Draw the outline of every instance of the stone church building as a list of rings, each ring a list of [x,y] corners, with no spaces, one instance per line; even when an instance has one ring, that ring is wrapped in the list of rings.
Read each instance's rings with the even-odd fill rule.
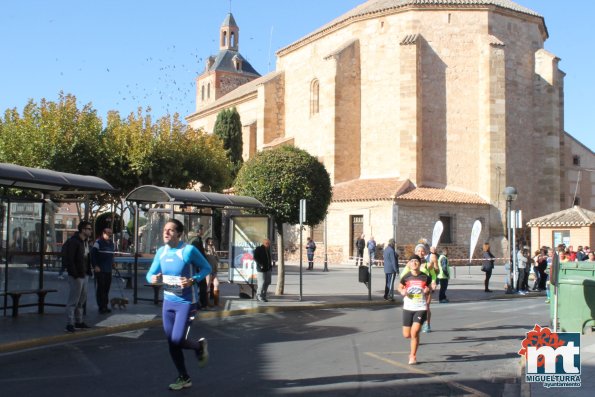
[[[558,68],[559,58],[543,48],[548,32],[543,16],[510,0],[370,0],[277,51],[276,70],[262,77],[240,54],[239,27],[230,13],[220,28],[220,53],[208,58],[204,72],[197,79],[196,111],[185,118],[192,127],[212,132],[218,112],[234,106],[240,114],[243,127],[243,147],[245,160],[259,151],[282,145],[296,145],[318,158],[329,171],[334,191],[326,222],[329,263],[344,261],[354,254],[354,242],[359,234],[373,235],[379,244],[394,236],[407,253],[418,238],[431,238],[434,224],[441,219],[445,227],[440,244],[451,246],[451,257],[468,257],[471,227],[478,218],[483,226],[479,242],[490,241],[497,256],[502,255],[506,245],[506,202],[502,192],[507,185],[517,188],[518,197],[511,207],[522,210],[526,220],[578,205],[594,208],[595,175],[584,173],[579,184],[581,164],[593,164],[594,153],[564,131],[564,72]],[[313,229],[314,240],[323,244],[323,224]]]

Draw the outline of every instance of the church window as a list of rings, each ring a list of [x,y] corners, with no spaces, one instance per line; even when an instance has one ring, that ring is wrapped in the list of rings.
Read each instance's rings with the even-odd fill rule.
[[[575,155],[573,157],[573,165],[576,166],[580,166],[581,162],[580,157],[581,156]]]
[[[204,85],[202,85],[201,92],[201,98],[204,102],[205,96],[205,89]]]
[[[235,43],[235,36],[234,32],[231,32],[230,37],[230,47],[234,48],[236,44]]]
[[[454,244],[454,219],[453,215],[449,214],[440,214],[439,219],[443,225],[443,232],[440,239],[441,244]]]
[[[207,88],[207,99],[211,98],[210,97],[210,90],[211,86],[210,83],[208,83]]]
[[[316,242],[324,242],[324,221],[314,226],[311,229],[310,237]]]
[[[576,196],[578,197],[574,197],[573,206],[580,206],[581,200],[580,202],[580,197]]]
[[[222,43],[221,43],[223,47],[227,46],[227,32],[223,32],[222,35]]]
[[[310,115],[318,114],[319,112],[319,81],[316,79],[314,79],[311,84],[310,103]]]

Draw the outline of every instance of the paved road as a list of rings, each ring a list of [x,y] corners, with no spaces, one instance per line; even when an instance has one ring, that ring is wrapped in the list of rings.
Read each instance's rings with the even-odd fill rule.
[[[549,320],[540,308],[543,304],[541,297],[522,300],[497,300],[433,305],[432,333],[422,335],[422,345],[418,354],[419,366],[407,366],[408,344],[401,336],[401,308],[381,305],[373,308],[329,309],[258,314],[203,320],[196,322],[191,332],[195,336],[206,336],[210,342],[212,358],[208,368],[199,370],[192,354],[187,354],[187,362],[195,386],[178,394],[185,395],[226,396],[365,396],[520,395],[520,358],[516,353],[525,334],[536,323],[546,325]],[[88,397],[112,395],[119,396],[149,396],[172,395],[165,387],[176,375],[160,328],[152,328],[124,334],[106,336],[0,355],[0,389],[5,396],[46,396],[79,395]]]

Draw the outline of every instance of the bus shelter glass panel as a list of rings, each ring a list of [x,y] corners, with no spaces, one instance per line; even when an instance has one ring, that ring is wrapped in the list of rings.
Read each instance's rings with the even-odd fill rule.
[[[235,283],[253,284],[256,283],[256,267],[253,258],[253,252],[256,247],[261,244],[262,240],[269,237],[270,224],[268,216],[240,216],[231,216],[230,223],[231,235],[229,253],[229,281]]]
[[[4,250],[3,254],[4,264],[2,286],[2,291],[39,289],[40,278],[39,278],[41,236],[42,204],[38,202],[9,202],[8,205],[3,205],[2,230]],[[20,301],[20,305],[35,303],[37,299],[36,295],[24,295]]]
[[[198,235],[198,230],[202,225],[203,235],[203,245],[206,238],[212,236],[212,215],[203,213],[195,212],[192,208],[188,208],[178,205],[168,205],[158,204],[158,205],[145,211],[141,210],[139,218],[139,224],[145,224],[139,228],[139,240],[137,264],[137,272],[138,300],[153,300],[153,289],[147,286],[146,278],[146,274],[152,263],[157,250],[164,245],[163,238],[163,229],[168,220],[173,218],[179,220],[184,226],[184,231],[181,240],[190,243],[195,240]],[[117,268],[122,268],[123,274],[132,275],[132,264],[135,262],[133,257],[121,257],[116,259]],[[141,221],[142,218],[146,219]]]

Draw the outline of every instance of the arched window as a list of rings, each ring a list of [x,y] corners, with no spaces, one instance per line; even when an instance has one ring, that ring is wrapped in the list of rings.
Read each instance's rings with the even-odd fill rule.
[[[234,48],[236,44],[235,43],[235,34],[236,33],[232,32],[230,34],[230,47]]]
[[[202,85],[201,92],[201,98],[204,102],[205,96],[205,89],[204,85]]]
[[[210,97],[210,90],[211,86],[210,83],[208,83],[207,88],[207,99],[211,98]]]
[[[222,43],[221,43],[223,47],[227,46],[227,32],[223,31],[225,32],[222,32]]]
[[[319,112],[319,81],[316,79],[314,79],[311,84],[310,101],[310,115],[318,114]]]

